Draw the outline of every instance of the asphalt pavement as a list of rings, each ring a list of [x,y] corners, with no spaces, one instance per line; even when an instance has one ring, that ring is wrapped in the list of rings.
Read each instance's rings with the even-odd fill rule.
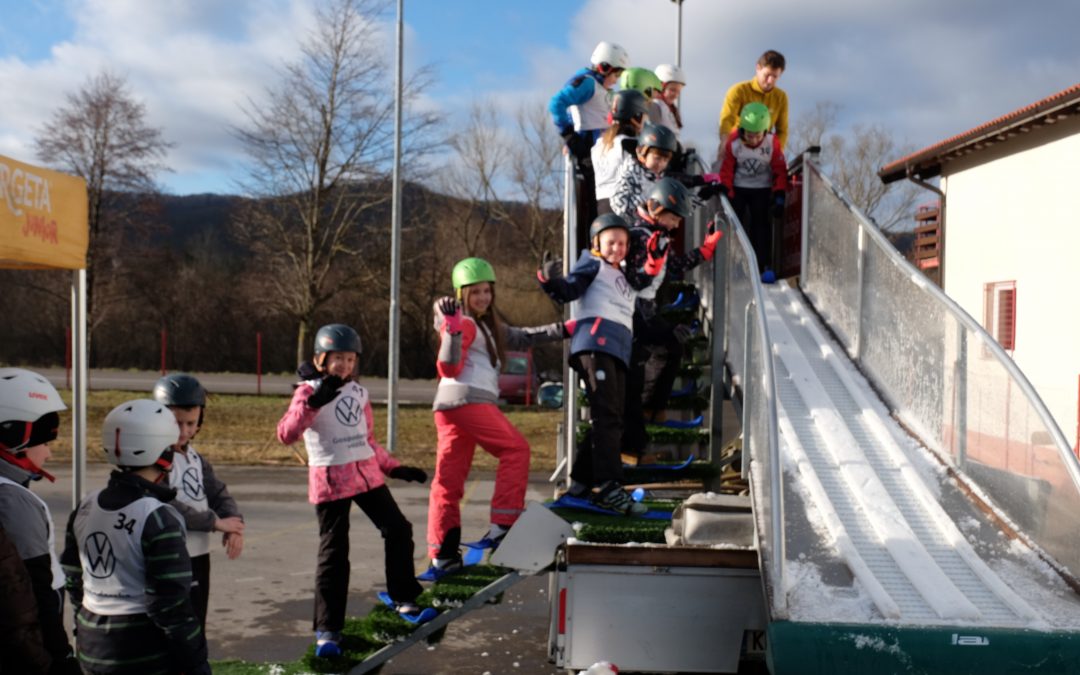
[[[193,372],[210,394],[263,394],[291,396],[297,377],[293,375],[263,375],[260,381],[255,374],[235,373],[209,373]],[[88,374],[89,388],[134,391],[149,393],[162,373],[155,371],[130,371],[103,369],[91,369]],[[432,404],[437,380],[421,380],[399,379],[397,393],[400,404]],[[388,396],[388,379],[362,376],[361,381],[375,402],[384,404]],[[32,368],[36,372],[41,373],[57,388],[66,388],[70,386],[69,373],[63,368]]]
[[[224,466],[214,468],[238,502],[247,522],[243,554],[236,560],[228,560],[219,546],[211,552],[211,593],[207,630],[212,660],[237,659],[259,662],[292,661],[299,657],[311,642],[314,574],[318,536],[314,509],[306,499],[306,469],[300,468]],[[547,662],[548,578],[542,575],[526,579],[508,591],[500,604],[486,606],[453,622],[438,645],[418,645],[392,659],[380,672],[389,675],[488,674],[548,675],[561,672]],[[351,538],[351,575],[348,614],[363,615],[377,602],[376,592],[384,589],[382,538],[358,508],[353,510]],[[389,484],[397,502],[414,526],[416,571],[427,569],[425,538],[428,496],[428,487],[392,480]],[[478,539],[487,530],[489,502],[493,491],[493,474],[471,476],[463,502],[463,539]],[[58,532],[62,532],[72,505],[70,466],[49,466],[57,482],[38,481],[31,488],[49,503]],[[541,501],[552,493],[545,475],[533,474],[526,498]],[[108,469],[107,465],[90,464],[86,481],[91,491],[105,485]]]

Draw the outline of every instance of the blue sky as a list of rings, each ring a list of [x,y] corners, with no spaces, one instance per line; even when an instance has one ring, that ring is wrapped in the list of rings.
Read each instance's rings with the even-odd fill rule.
[[[779,84],[789,92],[793,122],[820,100],[839,104],[838,131],[856,124],[882,124],[902,143],[923,147],[1080,82],[1080,44],[1072,34],[1080,23],[1080,3],[1064,0],[1025,4],[998,0],[892,0],[832,0],[828,4],[786,0],[763,3],[684,0],[684,65],[690,81],[684,95],[685,137],[707,155],[716,150],[716,118],[727,86],[752,75],[755,58],[767,47],[785,52],[789,65]],[[313,0],[0,0],[0,86],[5,102],[0,108],[0,154],[33,163],[32,141],[37,128],[90,76],[105,67],[126,77],[135,96],[146,105],[150,121],[176,144],[167,161],[175,171],[159,177],[171,193],[230,192],[243,168],[243,156],[228,128],[243,121],[240,104],[273,82],[273,68],[295,55],[297,41],[310,23]],[[626,46],[634,64],[650,67],[674,60],[676,6],[669,0],[458,0],[406,0],[406,67],[431,64],[438,75],[424,102],[444,115],[448,134],[477,99],[508,113],[522,103],[541,106],[603,38]],[[393,3],[383,20],[389,45],[393,38]]]

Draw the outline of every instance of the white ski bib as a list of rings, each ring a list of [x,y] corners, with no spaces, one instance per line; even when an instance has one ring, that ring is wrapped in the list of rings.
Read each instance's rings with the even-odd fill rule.
[[[105,510],[97,504],[100,490],[85,498],[79,507],[73,526],[83,570],[84,597],[82,606],[95,614],[111,616],[145,613],[149,604],[146,595],[146,565],[141,543],[146,520],[152,512],[163,506],[169,507],[153,497],[143,497],[116,511]],[[183,518],[175,514],[183,529]]]
[[[210,510],[206,493],[201,457],[189,444],[185,452],[174,452],[173,466],[169,474],[169,485],[178,492],[176,499],[197,511],[205,512]],[[210,553],[210,532],[192,530],[188,530],[186,542],[189,556],[203,555]]]
[[[303,436],[308,456],[309,466],[329,466],[345,464],[375,456],[367,441],[369,431],[364,413],[370,399],[367,390],[351,380],[343,385],[335,398],[320,409],[311,427],[305,430]],[[316,388],[321,385],[321,379],[307,382]]]
[[[447,377],[440,379],[438,386],[460,384],[489,392],[497,398],[499,394],[498,377],[501,366],[497,358],[496,365],[492,366],[482,327],[470,317],[463,317],[463,320],[473,322],[476,326],[476,335],[464,356],[464,365],[461,372],[454,378]]]
[[[65,576],[56,553],[54,528],[51,513],[47,505],[41,498],[25,487],[0,475],[0,483],[12,485],[24,491],[39,503],[44,512],[45,520],[47,527],[47,540],[53,579],[52,584],[52,589],[62,589],[65,584]]]
[[[633,326],[632,320],[636,295],[621,270],[604,261],[600,261],[600,268],[585,294],[574,302],[574,316],[581,318],[601,317],[605,320],[615,322],[631,330]]]

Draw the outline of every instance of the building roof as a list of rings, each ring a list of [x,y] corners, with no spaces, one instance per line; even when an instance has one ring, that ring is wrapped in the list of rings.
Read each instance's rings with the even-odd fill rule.
[[[1080,114],[1080,84],[1076,84],[1062,91],[906,156],[882,167],[877,174],[887,184],[911,175],[924,180],[939,175],[943,164],[952,159],[978,151],[1044,125],[1050,125],[1070,116]]]

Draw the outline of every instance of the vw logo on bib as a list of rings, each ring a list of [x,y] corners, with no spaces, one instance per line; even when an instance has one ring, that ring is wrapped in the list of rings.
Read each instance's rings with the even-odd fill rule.
[[[343,424],[352,426],[357,424],[362,413],[360,403],[357,399],[351,396],[342,396],[337,401],[335,407],[335,414],[339,422]]]
[[[205,499],[204,488],[200,477],[194,467],[189,467],[184,473],[182,477],[182,484],[185,494],[192,499],[197,501],[201,501]]]
[[[105,533],[99,531],[89,534],[84,542],[84,547],[89,565],[88,571],[91,576],[101,579],[109,577],[114,573],[116,566],[116,561],[111,542]]]

